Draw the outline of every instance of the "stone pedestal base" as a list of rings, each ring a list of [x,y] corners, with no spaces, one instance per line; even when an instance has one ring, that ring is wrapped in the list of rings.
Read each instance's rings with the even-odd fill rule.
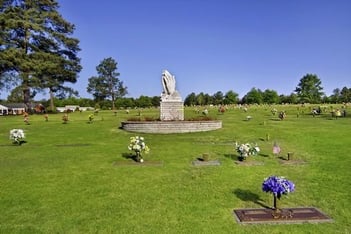
[[[160,120],[163,121],[180,120],[184,120],[184,106],[182,101],[161,101],[160,106]]]

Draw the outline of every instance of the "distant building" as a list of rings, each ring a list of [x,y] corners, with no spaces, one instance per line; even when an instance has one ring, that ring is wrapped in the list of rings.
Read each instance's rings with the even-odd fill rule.
[[[8,115],[8,107],[5,106],[0,104],[0,115]]]
[[[24,103],[7,103],[9,104],[5,104],[8,109],[8,115],[21,115],[26,111],[27,107]]]

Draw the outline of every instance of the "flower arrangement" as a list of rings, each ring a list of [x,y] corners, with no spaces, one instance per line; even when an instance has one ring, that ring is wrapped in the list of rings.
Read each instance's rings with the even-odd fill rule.
[[[14,129],[10,130],[10,138],[13,142],[15,144],[22,145],[20,144],[24,143],[24,141],[25,135],[23,130],[21,129]]]
[[[143,153],[149,153],[149,148],[145,143],[144,137],[136,136],[130,138],[130,143],[128,147],[128,149],[135,152],[137,161],[142,162],[143,162],[142,152]]]
[[[253,147],[253,145],[249,143],[242,144],[238,144],[236,141],[235,146],[237,153],[239,153],[239,160],[245,160],[248,156],[253,155],[257,155],[259,151],[260,153],[260,148],[259,148],[256,143]]]
[[[89,123],[92,123],[94,118],[94,114],[90,114],[88,117],[89,121]]]
[[[273,108],[271,111],[272,115],[276,115],[277,111],[277,109]]]
[[[273,208],[277,210],[277,198],[280,199],[282,195],[286,195],[291,192],[295,191],[295,187],[294,183],[280,176],[271,176],[267,178],[266,177],[262,185],[262,190],[265,192],[269,192],[273,194],[274,198],[274,203]]]
[[[66,124],[68,121],[68,114],[67,113],[63,115],[62,119],[64,124]]]

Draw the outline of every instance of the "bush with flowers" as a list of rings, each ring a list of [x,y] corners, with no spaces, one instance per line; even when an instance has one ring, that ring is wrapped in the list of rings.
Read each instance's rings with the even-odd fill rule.
[[[266,177],[262,185],[262,189],[264,192],[268,192],[273,194],[274,199],[274,203],[273,208],[277,210],[277,198],[280,199],[282,195],[286,195],[291,192],[295,191],[295,187],[294,183],[288,180],[281,176],[271,176],[267,178]]]
[[[10,130],[10,139],[14,142],[12,143],[20,145],[25,142],[24,140],[25,136],[24,131],[21,129],[14,129]]]
[[[145,143],[144,137],[136,136],[130,138],[130,143],[128,147],[128,149],[135,152],[136,160],[140,162],[143,162],[143,158],[142,154],[145,153],[145,154],[149,153],[149,148]]]
[[[256,143],[255,145],[248,143],[242,144],[238,144],[236,141],[235,145],[235,149],[239,155],[238,159],[241,161],[246,159],[248,156],[253,155],[257,155],[260,150],[260,149]]]

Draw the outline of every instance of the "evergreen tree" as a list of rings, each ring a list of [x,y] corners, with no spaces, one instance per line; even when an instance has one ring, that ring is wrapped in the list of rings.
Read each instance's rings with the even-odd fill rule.
[[[96,68],[98,76],[94,76],[89,78],[88,83],[87,92],[93,94],[95,100],[100,101],[104,100],[107,98],[111,98],[112,102],[112,109],[115,110],[115,102],[116,98],[125,96],[127,93],[127,87],[123,86],[123,82],[118,79],[120,73],[117,72],[117,62],[113,58],[109,57],[101,61],[99,65]]]
[[[58,11],[59,5],[55,0],[5,0],[0,6],[0,75],[8,74],[12,74],[20,78],[23,89],[24,104],[28,104],[30,99],[30,88],[41,90],[48,88],[51,93],[62,91],[71,89],[63,86],[64,82],[76,83],[77,75],[81,69],[80,60],[77,56],[79,49],[79,40],[71,37],[74,31],[74,25],[64,20]]]
[[[303,77],[302,77],[298,85],[295,90],[300,100],[300,102],[307,103],[320,103],[321,101],[322,95],[324,94],[322,91],[323,89],[321,85],[321,81],[318,77],[317,75],[311,74],[307,74]]]

